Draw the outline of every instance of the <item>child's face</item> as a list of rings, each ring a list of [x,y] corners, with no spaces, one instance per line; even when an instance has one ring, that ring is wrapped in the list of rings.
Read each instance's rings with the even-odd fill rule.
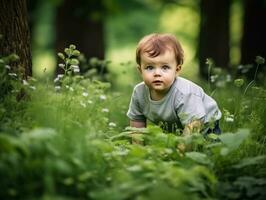
[[[141,66],[139,66],[139,70],[145,83],[149,88],[151,93],[151,98],[154,94],[156,96],[160,95],[161,96],[167,93],[168,90],[174,81],[178,71],[180,71],[181,68],[177,63],[174,52],[172,51],[167,50],[164,54],[161,54],[155,57],[151,57],[146,53],[142,54],[141,57]]]

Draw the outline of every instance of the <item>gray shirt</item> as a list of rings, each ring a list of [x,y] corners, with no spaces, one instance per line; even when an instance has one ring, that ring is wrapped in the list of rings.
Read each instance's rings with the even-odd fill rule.
[[[217,105],[216,101],[205,93],[201,87],[190,81],[186,79],[181,77],[177,77],[168,92],[164,98],[158,101],[155,101],[150,98],[149,88],[142,82],[136,85],[133,91],[129,108],[127,115],[131,120],[138,121],[145,121],[147,119],[156,124],[167,123],[168,128],[174,124],[179,128],[183,127],[194,120],[199,119],[206,123],[217,120],[221,119],[221,113]]]

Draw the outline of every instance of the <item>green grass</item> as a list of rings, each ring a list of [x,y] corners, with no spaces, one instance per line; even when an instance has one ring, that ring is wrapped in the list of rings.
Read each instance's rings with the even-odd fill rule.
[[[266,130],[264,121],[266,114],[264,103],[266,98],[266,92],[264,88],[253,85],[244,93],[249,82],[244,82],[243,85],[234,84],[234,80],[227,81],[221,73],[218,79],[210,85],[206,84],[206,89],[217,101],[223,113],[221,124],[223,135],[217,136],[212,134],[205,138],[197,132],[187,138],[173,133],[166,134],[158,126],[150,125],[145,129],[128,128],[128,121],[126,114],[131,92],[131,88],[127,90],[115,90],[110,83],[97,81],[71,73],[67,73],[55,82],[32,79],[23,84],[21,80],[10,75],[1,63],[1,75],[6,77],[6,84],[1,84],[1,91],[9,84],[11,89],[1,97],[0,150],[0,195],[1,199],[123,199],[261,199],[265,198],[266,174],[265,166],[266,160],[265,136]],[[132,138],[142,141],[143,145],[132,144]],[[24,97],[18,102],[17,98],[23,90]],[[179,146],[185,145],[185,150]]]

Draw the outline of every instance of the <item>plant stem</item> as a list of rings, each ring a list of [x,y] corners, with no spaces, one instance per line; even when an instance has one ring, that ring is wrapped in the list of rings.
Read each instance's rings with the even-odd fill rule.
[[[247,90],[254,81],[253,79],[247,86],[244,91],[244,96],[246,94]]]
[[[256,78],[259,65],[258,63],[256,69],[253,80],[248,84],[244,91],[244,96],[246,94],[247,90],[254,81],[255,83],[255,80]]]
[[[256,69],[254,76],[254,81],[255,81],[258,69],[259,65],[258,63]]]
[[[208,83],[209,93],[211,90],[211,76],[210,78],[211,74],[211,70],[212,64],[210,63],[208,67]]]

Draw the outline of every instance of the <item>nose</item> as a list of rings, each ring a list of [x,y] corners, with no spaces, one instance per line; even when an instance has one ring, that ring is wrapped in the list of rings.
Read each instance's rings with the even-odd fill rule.
[[[157,76],[155,77],[160,76],[161,76],[161,72],[160,68],[156,68],[154,72],[154,76]]]

